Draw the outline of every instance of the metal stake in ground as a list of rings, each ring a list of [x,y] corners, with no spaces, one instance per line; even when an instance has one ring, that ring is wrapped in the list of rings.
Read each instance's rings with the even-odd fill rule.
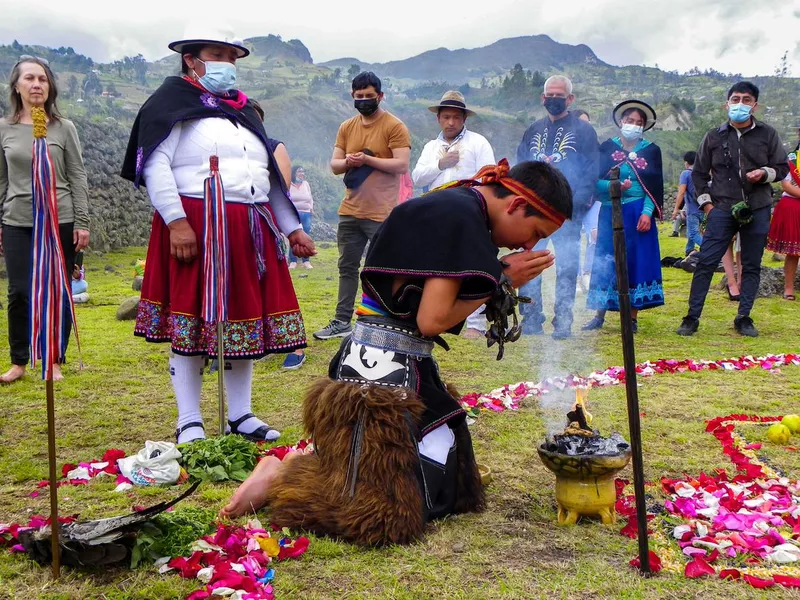
[[[636,373],[636,364],[627,265],[627,254],[621,200],[621,187],[619,179],[619,167],[611,169],[610,195],[612,206],[613,239],[621,325],[630,440],[632,452],[632,461],[637,519],[640,571],[647,575],[651,574],[647,526],[647,519],[644,484],[643,459],[641,437],[640,415]]]

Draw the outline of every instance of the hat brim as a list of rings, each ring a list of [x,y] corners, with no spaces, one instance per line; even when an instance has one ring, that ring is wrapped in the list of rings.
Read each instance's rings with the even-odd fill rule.
[[[250,53],[249,49],[241,45],[234,43],[224,41],[208,39],[190,39],[186,40],[181,40],[172,42],[168,45],[169,49],[180,54],[184,54],[184,48],[188,46],[201,45],[221,45],[235,48],[237,51],[237,58],[242,58],[247,57]]]
[[[451,108],[455,109],[462,110],[467,117],[477,116],[475,112],[464,107],[464,108],[458,106],[438,104],[436,105],[428,107],[428,110],[433,113],[438,113],[439,109],[444,108]]]
[[[646,116],[646,124],[643,131],[651,130],[657,122],[657,116],[655,110],[645,102],[637,100],[627,100],[618,104],[613,110],[612,116],[615,124],[620,127],[620,121],[623,113],[630,108],[635,108],[641,110]]]

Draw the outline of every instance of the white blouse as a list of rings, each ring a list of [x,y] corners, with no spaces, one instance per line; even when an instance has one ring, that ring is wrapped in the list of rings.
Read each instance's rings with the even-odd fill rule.
[[[225,192],[225,202],[251,203],[270,203],[280,230],[287,235],[302,227],[297,212],[291,203],[280,190],[277,181],[271,191],[268,153],[263,143],[255,134],[225,118],[204,118],[175,124],[170,134],[149,156],[143,171],[146,188],[153,205],[167,224],[186,216],[179,196],[202,199],[204,195],[204,181],[209,175],[209,159],[212,154],[219,156],[219,170]]]

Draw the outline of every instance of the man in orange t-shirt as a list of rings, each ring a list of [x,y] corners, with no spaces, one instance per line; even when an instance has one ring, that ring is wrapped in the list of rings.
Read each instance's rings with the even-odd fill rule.
[[[403,122],[380,106],[383,96],[380,79],[373,72],[362,72],[352,80],[352,94],[358,115],[342,123],[339,128],[330,165],[334,175],[344,174],[345,196],[339,208],[339,222],[337,231],[339,280],[338,302],[334,319],[324,328],[312,334],[318,339],[328,339],[348,336],[352,330],[350,323],[353,315],[361,258],[368,242],[397,203],[401,177],[409,171],[410,145],[410,134]]]

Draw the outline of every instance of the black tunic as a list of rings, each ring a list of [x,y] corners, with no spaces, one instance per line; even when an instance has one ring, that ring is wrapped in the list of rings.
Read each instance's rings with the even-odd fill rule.
[[[463,280],[458,298],[471,299],[488,297],[496,290],[503,269],[498,259],[499,250],[492,240],[485,200],[477,190],[466,188],[452,188],[431,193],[398,206],[393,210],[372,239],[361,278],[364,291],[388,313],[392,322],[411,333],[417,330],[416,319],[425,279],[433,277],[451,277]],[[376,372],[374,357],[360,356],[350,339],[346,339],[330,364],[329,375],[332,379],[350,382],[411,389],[424,401],[425,411],[418,425],[420,437],[446,422],[453,429],[464,421],[465,414],[458,401],[447,390],[440,377],[436,361],[432,358],[418,358],[398,353],[387,353],[379,358],[388,366],[389,375],[371,377],[370,372]],[[396,293],[392,293],[393,281],[398,277],[409,279]],[[463,321],[448,332],[457,334],[463,326]]]

